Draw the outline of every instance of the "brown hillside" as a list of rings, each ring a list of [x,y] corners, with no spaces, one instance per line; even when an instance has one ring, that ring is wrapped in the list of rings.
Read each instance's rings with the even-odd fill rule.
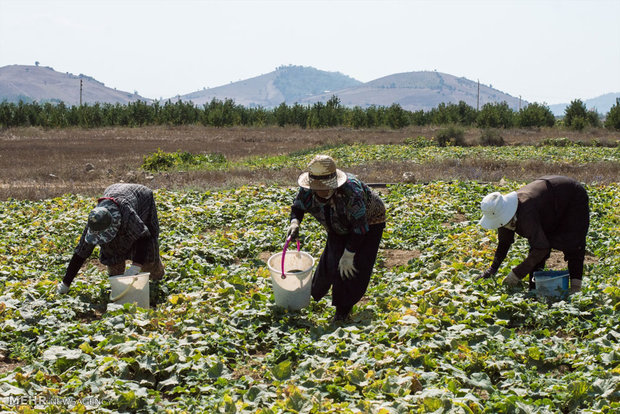
[[[364,108],[372,105],[381,106],[389,106],[395,103],[400,105],[404,109],[412,111],[422,110],[427,111],[437,107],[441,103],[451,103],[458,104],[461,100],[473,108],[480,107],[487,103],[496,103],[507,102],[510,107],[517,111],[525,102],[520,103],[519,99],[480,83],[480,98],[478,102],[478,83],[462,77],[458,77],[444,73],[424,71],[395,74],[366,83],[360,86],[315,96],[304,100],[303,103],[313,103],[319,101],[325,101],[333,95],[338,95],[342,105],[350,107],[357,106]]]
[[[21,99],[25,102],[35,101],[41,103],[47,102],[58,103],[62,101],[68,106],[79,105],[80,101],[80,80],[82,80],[82,103],[86,104],[105,103],[116,103],[125,104],[138,100],[151,101],[135,94],[107,87],[102,83],[90,77],[81,74],[77,76],[69,73],[60,73],[49,67],[21,65],[0,66],[0,101],[5,100],[15,103]]]

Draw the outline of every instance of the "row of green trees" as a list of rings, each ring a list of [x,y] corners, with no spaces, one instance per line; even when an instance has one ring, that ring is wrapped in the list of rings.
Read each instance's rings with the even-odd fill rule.
[[[37,126],[47,128],[78,127],[86,128],[120,126],[132,127],[154,125],[201,125],[218,127],[233,126],[280,126],[293,125],[305,128],[317,128],[341,126],[355,128],[387,127],[397,129],[412,125],[444,125],[448,124],[486,128],[535,127],[552,126],[561,123],[569,128],[582,129],[588,126],[599,127],[603,125],[598,112],[588,111],[581,100],[575,100],[568,106],[562,120],[557,120],[547,105],[532,103],[517,111],[509,107],[507,103],[487,103],[479,111],[462,101],[457,104],[443,103],[428,111],[407,111],[397,104],[386,107],[378,106],[348,108],[342,105],[338,97],[334,96],[330,100],[307,105],[296,104],[289,106],[284,103],[273,109],[237,105],[231,100],[214,100],[200,107],[190,102],[181,101],[160,103],[134,102],[125,105],[108,103],[67,107],[64,103],[10,103],[5,101],[0,104],[0,127],[16,127]],[[617,102],[606,116],[605,127],[620,130],[620,103]]]

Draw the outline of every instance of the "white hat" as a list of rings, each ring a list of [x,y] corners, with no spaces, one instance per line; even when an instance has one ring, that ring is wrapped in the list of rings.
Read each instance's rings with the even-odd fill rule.
[[[317,190],[326,190],[335,189],[344,184],[347,180],[346,174],[342,171],[336,168],[336,164],[332,157],[318,154],[312,159],[308,165],[308,171],[301,174],[298,178],[298,184],[302,187]]]
[[[481,209],[483,216],[478,223],[485,229],[496,229],[505,225],[511,220],[517,211],[518,203],[517,193],[514,191],[504,196],[498,192],[494,192],[484,197],[481,203]]]

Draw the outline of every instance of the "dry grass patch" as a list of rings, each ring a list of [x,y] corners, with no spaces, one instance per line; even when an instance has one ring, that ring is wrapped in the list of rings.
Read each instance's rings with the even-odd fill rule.
[[[421,252],[417,250],[409,250],[387,249],[382,249],[380,257],[378,260],[384,268],[390,269],[401,266],[406,266],[411,259],[420,258]]]
[[[251,155],[281,155],[322,146],[352,143],[377,144],[402,144],[408,138],[422,136],[431,139],[442,127],[410,127],[399,130],[376,129],[364,130],[333,128],[310,130],[292,127],[247,128],[243,127],[219,128],[196,126],[169,127],[156,126],[137,128],[62,129],[20,128],[0,130],[0,198],[35,199],[49,198],[68,193],[77,193],[94,196],[100,194],[110,184],[116,182],[137,182],[153,188],[182,189],[211,189],[260,184],[292,185],[300,172],[293,168],[276,171],[266,169],[255,171],[240,169],[225,172],[211,171],[199,171],[160,173],[154,174],[141,172],[143,157],[160,149],[166,152],[221,153],[231,162]],[[549,165],[534,162],[506,163],[476,159],[422,164],[404,161],[372,163],[347,169],[369,183],[427,182],[437,180],[463,180],[498,181],[503,177],[527,181],[544,174],[566,174],[585,182],[601,182],[616,181],[620,173],[620,166],[616,163],[599,163],[584,165]],[[588,129],[580,132],[560,129],[501,130],[507,145],[532,144],[548,138],[565,138],[576,141],[588,142],[594,139],[612,142],[620,140],[620,132],[612,132],[602,129]],[[476,128],[465,129],[465,140],[469,143],[476,143],[481,131]]]

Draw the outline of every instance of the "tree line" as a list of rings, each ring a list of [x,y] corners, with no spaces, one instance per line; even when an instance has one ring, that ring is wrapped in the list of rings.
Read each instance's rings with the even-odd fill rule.
[[[232,99],[220,100],[214,99],[200,107],[190,102],[177,101],[155,102],[136,101],[126,104],[97,103],[92,105],[68,106],[63,103],[10,103],[6,101],[0,103],[0,128],[34,126],[46,128],[80,127],[87,128],[124,126],[131,127],[158,125],[201,125],[218,127],[241,126],[298,126],[302,128],[345,127],[356,128],[370,128],[385,127],[397,129],[413,125],[449,125],[472,126],[483,128],[548,127],[560,125],[579,130],[589,126],[620,130],[620,99],[606,115],[604,123],[597,111],[587,110],[583,102],[578,99],[571,102],[562,118],[556,118],[546,104],[532,103],[515,112],[507,103],[487,103],[478,110],[461,101],[457,104],[442,103],[430,110],[407,111],[397,103],[390,106],[344,107],[337,96],[333,96],[326,102],[317,102],[311,105],[288,105],[284,103],[272,109],[238,106]]]

